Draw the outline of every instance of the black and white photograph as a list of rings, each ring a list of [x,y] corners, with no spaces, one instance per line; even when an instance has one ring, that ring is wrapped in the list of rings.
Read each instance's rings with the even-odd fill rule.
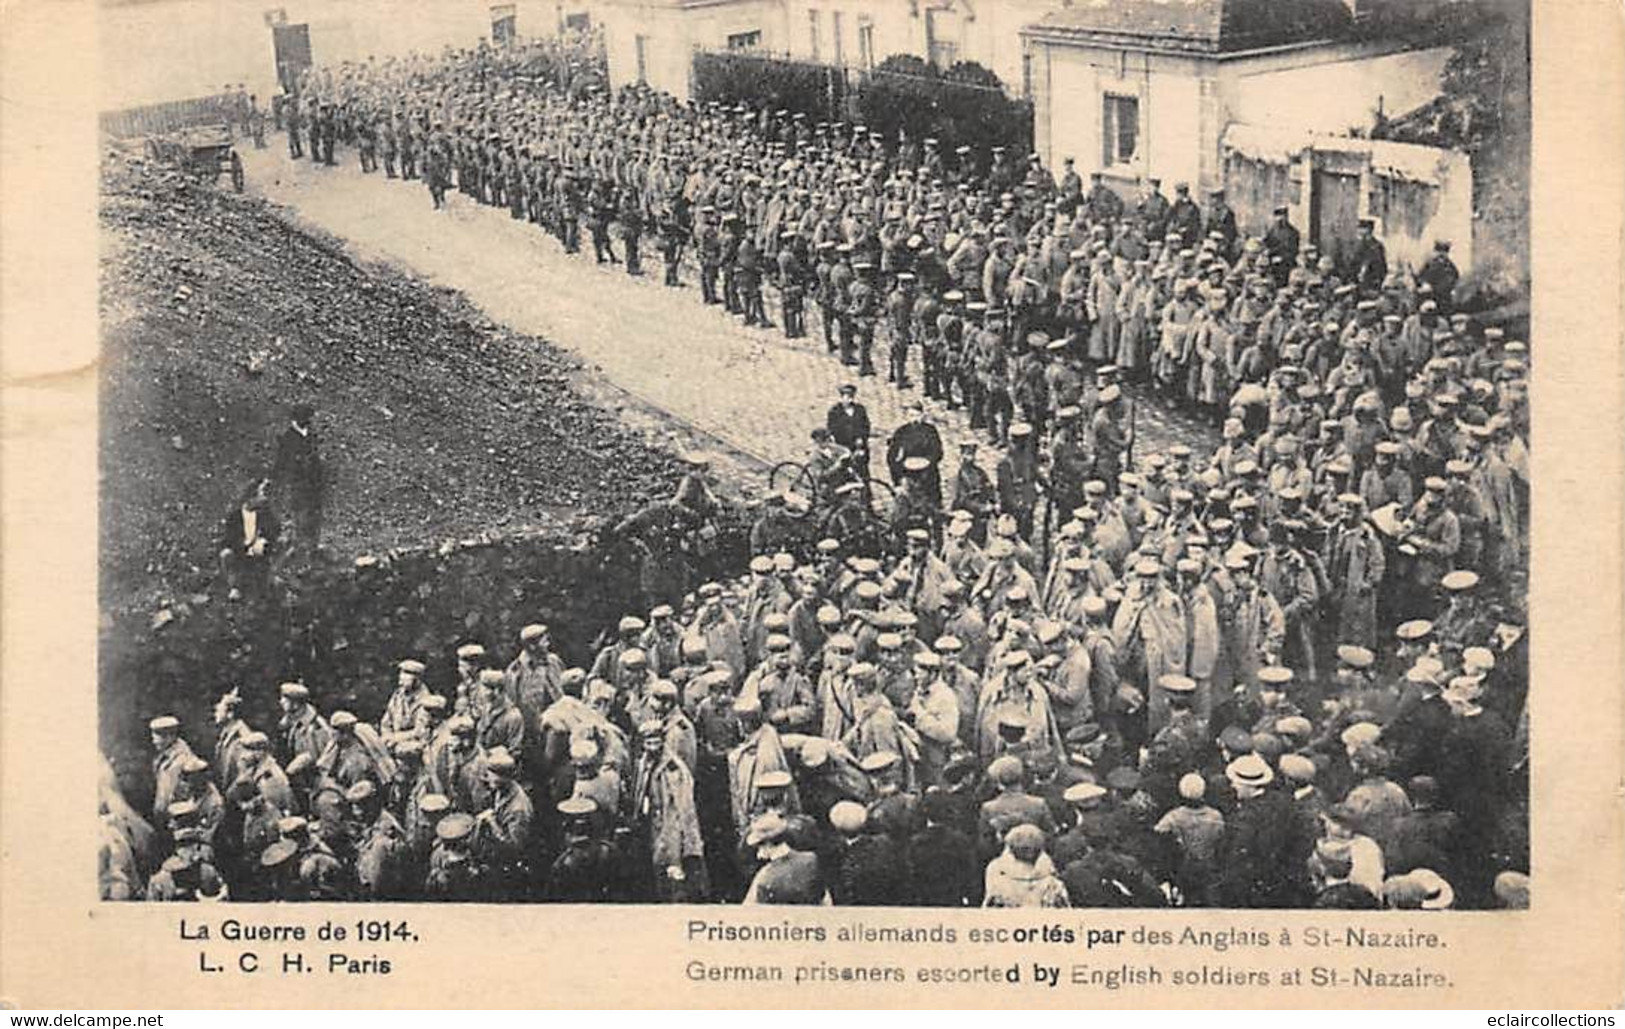
[[[99,0],[99,289],[98,878],[102,901],[768,905],[942,908],[1512,911],[1531,906],[1529,630],[1533,338],[1530,313],[1531,4],[1521,0]]]

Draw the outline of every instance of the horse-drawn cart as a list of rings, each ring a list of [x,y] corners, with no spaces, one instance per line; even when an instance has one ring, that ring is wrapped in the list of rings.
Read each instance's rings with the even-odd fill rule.
[[[240,156],[236,153],[229,127],[222,124],[181,130],[176,132],[149,137],[146,142],[146,151],[149,158],[176,166],[186,173],[212,183],[218,181],[222,173],[229,173],[234,191],[243,192],[244,174]]]

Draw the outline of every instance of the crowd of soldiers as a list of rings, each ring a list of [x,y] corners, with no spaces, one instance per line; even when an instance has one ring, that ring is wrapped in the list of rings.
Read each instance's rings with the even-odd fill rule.
[[[781,113],[678,104],[639,89],[610,96],[517,79],[511,55],[484,50],[309,76],[310,103],[346,105],[380,130],[386,174],[427,175],[438,207],[449,185],[550,228],[572,250],[584,216],[600,258],[637,267],[637,231],[651,217],[668,237],[696,242],[704,297],[765,321],[760,285],[777,283],[785,332],[803,334],[802,301],[818,305],[828,346],[864,374],[881,325],[899,388],[916,353],[926,393],[958,405],[1006,451],[990,478],[970,443],[945,489],[940,437],[919,405],[885,454],[902,513],[877,535],[842,517],[807,518],[802,497],[778,496],[752,531],[749,571],[700,583],[658,576],[584,667],[567,667],[540,623],[511,640],[468,639],[451,655],[399,654],[398,683],[378,711],[331,710],[323,683],[282,682],[277,724],[248,726],[236,689],[219,698],[212,750],[196,755],[170,713],[152,719],[155,795],[141,812],[104,788],[103,894],[145,899],[448,899],[893,905],[1483,908],[1527,905],[1527,688],[1528,346],[1460,312],[1446,246],[1421,270],[1390,270],[1369,227],[1344,268],[1304,247],[1283,215],[1264,236],[1243,238],[1221,202],[1161,201],[1153,179],[1132,211],[1107,187],[998,154],[938,153],[931,140],[887,140]],[[1136,454],[1125,389],[1136,378],[1174,402],[1213,410],[1223,438],[1210,454],[1179,444]],[[833,505],[867,505],[869,421],[850,386],[815,435]],[[686,524],[692,482],[627,522],[632,532]]]
[[[543,227],[575,253],[585,224],[596,260],[642,275],[644,235],[655,236],[668,286],[680,286],[685,254],[697,266],[701,298],[759,326],[769,324],[768,291],[777,297],[777,322],[791,339],[809,335],[808,308],[816,308],[823,342],[845,363],[912,389],[915,371],[926,394],[967,411],[1000,444],[1018,418],[1041,428],[1047,410],[1077,398],[1072,372],[1082,363],[1113,364],[1129,379],[1152,383],[1166,400],[1222,419],[1239,389],[1249,412],[1262,416],[1264,391],[1278,365],[1297,364],[1320,378],[1349,359],[1335,383],[1351,403],[1359,385],[1374,385],[1390,406],[1451,326],[1451,298],[1459,277],[1445,240],[1419,270],[1392,269],[1369,220],[1341,261],[1303,245],[1284,205],[1261,236],[1244,239],[1222,189],[1211,190],[1204,210],[1182,182],[1169,200],[1156,177],[1142,181],[1131,204],[1096,173],[1087,188],[1069,157],[1058,179],[1037,157],[882,134],[862,126],[820,122],[786,110],[688,103],[634,85],[615,92],[582,88],[558,41],[307,70],[297,99],[311,158],[333,164],[335,139],[353,141],[363,170],[427,184],[437,209],[451,190]],[[288,136],[292,155],[305,152],[297,116]]]

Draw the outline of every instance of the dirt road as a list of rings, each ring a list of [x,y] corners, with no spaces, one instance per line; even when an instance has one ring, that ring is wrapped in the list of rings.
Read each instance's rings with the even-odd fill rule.
[[[557,242],[534,226],[453,193],[449,209],[434,212],[422,183],[389,182],[380,174],[362,175],[349,152],[335,169],[292,160],[276,144],[268,150],[244,152],[250,188],[293,209],[303,219],[345,240],[358,257],[389,261],[432,283],[462,291],[491,318],[575,352],[598,367],[612,383],[767,464],[805,456],[810,428],[820,425],[840,383],[855,380],[851,371],[826,354],[813,317],[813,338],[789,341],[776,330],[749,328],[718,309],[700,304],[694,282],[677,291],[661,285],[656,256],[648,256],[644,278],[630,278],[623,269],[564,254]],[[1212,446],[1208,428],[1141,403],[1137,429],[1144,448],[1156,449],[1178,440]],[[902,417],[902,403],[920,391],[899,391],[877,379],[865,379],[859,387],[877,435],[876,452]],[[957,440],[969,436],[968,419],[931,400],[925,404],[945,438],[945,476],[953,475]]]

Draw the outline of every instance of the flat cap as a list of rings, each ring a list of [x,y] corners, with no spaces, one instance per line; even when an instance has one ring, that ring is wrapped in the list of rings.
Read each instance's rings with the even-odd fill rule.
[[[558,803],[556,808],[559,813],[567,817],[580,818],[594,814],[599,809],[597,804],[591,797],[573,796]]]
[[[1105,787],[1093,782],[1078,782],[1067,788],[1063,794],[1063,798],[1067,803],[1086,808],[1096,806],[1107,795],[1108,791]]]
[[[458,810],[445,815],[436,825],[436,836],[441,840],[447,842],[454,842],[462,840],[469,836],[475,827],[475,820],[472,815]]]
[[[888,750],[880,750],[865,756],[860,762],[860,770],[871,774],[887,770],[897,764],[900,759],[896,753]]]
[[[1181,798],[1188,801],[1195,801],[1203,798],[1206,791],[1206,781],[1199,773],[1191,772],[1182,776],[1178,782],[1178,791]]]
[[[505,776],[512,776],[516,770],[517,764],[514,757],[504,746],[497,746],[488,751],[485,755],[483,761],[486,768],[498,774]]]
[[[1127,793],[1135,791],[1140,787],[1142,779],[1137,769],[1127,765],[1120,765],[1109,772],[1107,776],[1107,785],[1112,789]]]
[[[1396,637],[1405,642],[1416,642],[1429,636],[1432,632],[1434,627],[1431,621],[1419,619],[1402,622],[1395,630]]]
[[[1344,664],[1357,669],[1365,669],[1371,667],[1375,660],[1375,656],[1373,652],[1363,646],[1344,644],[1337,647],[1336,652],[1338,659]]]
[[[1316,767],[1311,759],[1303,755],[1295,753],[1288,753],[1282,755],[1278,760],[1278,766],[1282,775],[1292,781],[1299,783],[1309,783],[1314,781],[1316,774]]]
[[[1171,673],[1160,676],[1156,684],[1163,690],[1169,693],[1188,695],[1194,694],[1197,687],[1195,680],[1185,675]]]
[[[998,757],[988,765],[987,774],[990,780],[997,784],[1004,785],[1013,785],[1020,782],[1024,774],[1024,767],[1020,758],[1008,754]]]
[[[275,868],[285,863],[297,853],[298,845],[295,841],[283,839],[272,843],[263,850],[259,860],[262,867],[269,868]]]
[[[442,794],[436,793],[428,793],[419,798],[418,805],[419,810],[430,815],[439,814],[451,809],[452,804],[450,798]]]
[[[1479,584],[1480,576],[1476,572],[1469,570],[1455,570],[1448,573],[1441,578],[1440,583],[1443,588],[1452,592],[1461,592],[1473,589]]]
[[[1219,742],[1226,750],[1236,754],[1252,752],[1252,735],[1244,728],[1235,725],[1231,725],[1222,730],[1218,738]]]
[[[1283,666],[1264,666],[1258,669],[1256,676],[1260,683],[1275,686],[1283,686],[1293,681],[1294,675],[1291,669]]]
[[[830,825],[838,831],[849,835],[861,832],[866,824],[868,815],[863,805],[849,800],[842,800],[833,805],[829,811]]]

